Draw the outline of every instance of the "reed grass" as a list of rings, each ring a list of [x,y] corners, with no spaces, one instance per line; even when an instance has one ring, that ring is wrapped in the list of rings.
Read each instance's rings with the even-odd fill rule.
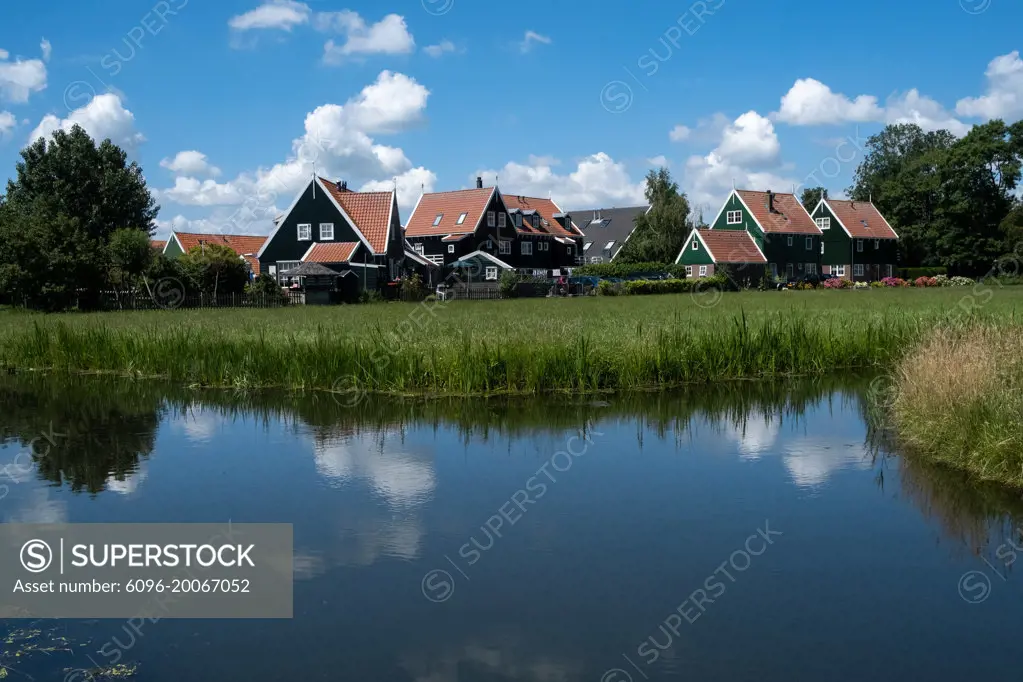
[[[0,362],[9,367],[74,372],[103,372],[166,378],[189,385],[249,388],[268,387],[404,394],[466,395],[563,391],[578,392],[654,388],[717,380],[825,374],[839,369],[892,367],[907,349],[932,329],[961,326],[982,318],[991,324],[1013,324],[1016,308],[1023,310],[1023,292],[1007,289],[990,295],[982,308],[964,315],[959,304],[963,291],[774,292],[727,294],[711,308],[700,296],[674,295],[651,297],[401,304],[267,310],[192,311],[57,315],[0,314]]]
[[[921,455],[932,461],[959,469],[982,481],[994,481],[1023,489],[1023,334],[1019,328],[982,325],[971,329],[941,330],[925,339],[899,363],[895,377],[890,411],[897,438],[909,453]]]

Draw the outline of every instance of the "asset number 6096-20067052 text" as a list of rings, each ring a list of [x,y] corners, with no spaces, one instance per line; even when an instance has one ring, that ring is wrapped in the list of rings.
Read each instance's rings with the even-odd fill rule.
[[[168,581],[148,579],[129,580],[125,585],[125,592],[188,593],[250,593],[250,579],[224,579],[214,578],[212,579],[173,579]]]

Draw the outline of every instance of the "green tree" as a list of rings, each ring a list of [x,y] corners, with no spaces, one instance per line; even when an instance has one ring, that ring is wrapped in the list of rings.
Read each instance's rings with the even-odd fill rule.
[[[651,207],[650,211],[636,218],[636,230],[616,258],[616,262],[674,262],[692,228],[689,203],[685,193],[680,190],[667,168],[662,167],[647,174],[645,196]]]
[[[248,271],[246,262],[231,249],[220,244],[209,244],[195,247],[178,259],[183,274],[186,279],[185,285],[191,290],[215,296],[243,292],[248,281]]]
[[[807,188],[803,189],[800,197],[800,201],[804,207],[808,212],[812,212],[822,199],[826,199],[828,195],[827,188],[819,187]]]
[[[131,227],[150,236],[158,209],[146,186],[141,169],[135,162],[128,164],[125,152],[108,140],[97,145],[82,128],[76,125],[69,131],[57,131],[49,142],[41,137],[22,151],[14,179],[9,180],[3,204],[5,214],[0,224],[0,265],[6,281],[21,289],[23,301],[51,308],[60,304],[94,307],[109,275],[109,254],[107,247],[114,231]],[[40,245],[38,252],[32,255],[32,242]]]

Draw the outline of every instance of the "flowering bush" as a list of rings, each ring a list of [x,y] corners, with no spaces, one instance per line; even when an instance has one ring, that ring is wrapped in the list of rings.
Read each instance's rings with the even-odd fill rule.
[[[851,286],[851,281],[841,278],[834,278],[832,279],[827,279],[823,281],[823,287],[830,289],[842,289]]]
[[[936,286],[940,286],[942,287],[946,286],[950,286],[949,282],[949,278],[945,274],[940,274],[935,277]]]
[[[873,281],[869,283],[869,286],[873,288],[881,288],[885,286],[884,282],[878,281]],[[861,283],[856,283],[859,284]]]
[[[908,283],[904,280],[900,278],[894,277],[887,277],[881,280],[882,285],[886,287],[901,287],[908,286]]]
[[[855,289],[866,289],[870,288],[871,284],[869,284],[866,282],[857,282],[853,285]]]
[[[955,276],[948,280],[948,286],[960,287],[967,286],[971,286],[975,284],[974,280],[970,278],[961,276]]]
[[[938,286],[936,278],[933,277],[922,276],[913,281],[913,286],[918,287],[933,287]]]

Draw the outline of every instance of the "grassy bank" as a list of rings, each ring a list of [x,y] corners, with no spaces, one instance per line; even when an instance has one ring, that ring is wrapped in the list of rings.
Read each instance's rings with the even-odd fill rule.
[[[711,380],[821,374],[840,368],[890,367],[911,344],[936,327],[961,325],[969,319],[960,303],[966,291],[930,290],[847,292],[758,292],[625,298],[547,299],[414,305],[401,304],[272,310],[217,310],[46,316],[10,314],[0,316],[0,363],[19,369],[111,372],[162,377],[189,384],[238,387],[276,386],[399,393],[471,394],[520,392],[613,390],[658,387]],[[1017,310],[1023,313],[1023,291],[1005,289],[988,294],[971,315],[1011,325]]]
[[[969,331],[944,331],[926,339],[900,362],[896,373],[890,411],[897,438],[910,453],[965,471],[980,480],[993,481],[1023,488],[1023,335],[1020,330],[982,326]]]

